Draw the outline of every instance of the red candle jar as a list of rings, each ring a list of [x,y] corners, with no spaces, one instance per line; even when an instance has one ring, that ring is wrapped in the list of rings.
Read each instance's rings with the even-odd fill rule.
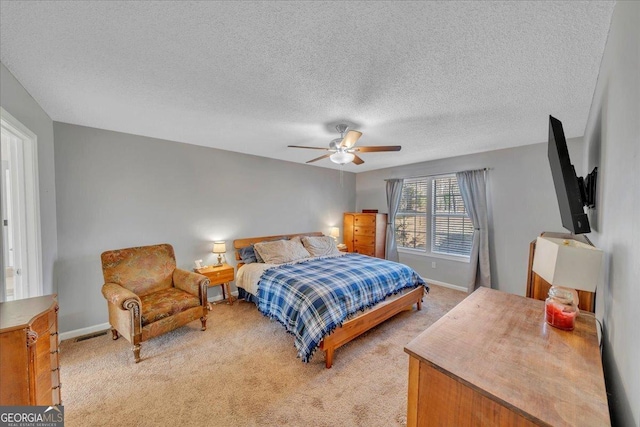
[[[577,294],[576,290],[556,286],[552,286],[549,291],[548,297],[545,302],[545,319],[548,324],[554,327],[564,330],[573,330],[575,326],[575,320],[579,311],[575,301],[577,300]]]

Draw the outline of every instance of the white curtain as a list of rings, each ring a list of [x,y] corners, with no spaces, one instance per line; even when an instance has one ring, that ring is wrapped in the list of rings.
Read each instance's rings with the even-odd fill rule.
[[[486,188],[486,174],[485,170],[475,170],[455,173],[463,200],[471,221],[475,229],[471,254],[470,261],[472,265],[472,279],[468,286],[468,293],[472,293],[478,286],[491,287],[490,263],[489,254],[487,209]]]
[[[388,217],[386,237],[386,259],[393,261],[398,262],[399,260],[395,235],[395,220],[402,193],[403,179],[391,179],[386,181],[386,191],[388,210]]]

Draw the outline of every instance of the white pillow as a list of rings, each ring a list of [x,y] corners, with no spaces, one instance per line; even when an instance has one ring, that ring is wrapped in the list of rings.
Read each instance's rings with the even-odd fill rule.
[[[309,253],[314,257],[323,256],[338,255],[342,253],[337,249],[335,241],[333,237],[327,236],[302,236],[301,240],[304,246]]]
[[[295,261],[300,259],[307,258],[311,256],[309,252],[305,248],[299,240],[280,240],[276,241],[255,243],[254,248],[263,259],[265,263],[274,264],[278,264]]]

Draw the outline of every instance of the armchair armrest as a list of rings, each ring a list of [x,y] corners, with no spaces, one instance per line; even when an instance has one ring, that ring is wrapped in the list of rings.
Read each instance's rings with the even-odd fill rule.
[[[110,302],[123,310],[128,310],[132,308],[132,303],[137,305],[139,310],[141,306],[141,300],[135,293],[115,283],[105,283],[102,288],[102,295]]]
[[[193,272],[177,268],[173,272],[173,282],[175,287],[183,290],[200,298],[203,305],[207,305],[207,289],[210,282],[206,276]]]

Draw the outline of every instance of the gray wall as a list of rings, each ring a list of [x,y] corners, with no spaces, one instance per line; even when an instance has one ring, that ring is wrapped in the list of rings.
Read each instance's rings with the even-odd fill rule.
[[[523,296],[526,290],[527,266],[530,242],[543,231],[563,231],[548,161],[546,143],[532,145],[456,157],[357,174],[356,181],[357,209],[377,208],[381,212],[387,212],[385,185],[384,179],[434,175],[470,169],[491,168],[487,175],[487,192],[489,215],[489,230],[492,282],[494,288]],[[426,278],[466,288],[473,279],[469,263],[450,261],[440,258],[400,253],[400,261],[409,265]],[[582,139],[568,140],[571,160],[579,171],[582,164]],[[436,261],[436,269],[432,268],[432,261]],[[540,117],[545,122],[547,117]]]
[[[57,292],[53,269],[57,253],[56,204],[55,174],[54,167],[54,142],[53,123],[51,119],[4,65],[0,63],[0,103],[2,107],[31,131],[37,135],[37,146],[39,185],[39,198],[42,256],[42,276],[44,293],[49,294]]]
[[[589,235],[595,245],[604,250],[606,255],[604,285],[598,288],[596,315],[603,320],[603,359],[612,417],[615,426],[640,426],[640,332],[636,317],[640,303],[640,165],[640,2],[619,2],[615,7],[585,134],[585,173],[595,166],[599,168],[597,206],[591,217],[593,232]]]
[[[341,225],[343,212],[352,210],[355,205],[355,174],[344,173],[344,186],[340,185],[339,171],[208,148],[55,122],[54,122],[59,256],[56,264],[60,302],[60,328],[62,332],[98,325],[108,321],[106,302],[101,294],[102,278],[100,255],[105,250],[166,242],[174,246],[179,267],[193,269],[195,259],[203,259],[206,264],[213,264],[212,244],[213,240],[226,240],[228,247],[227,260],[235,266],[235,259],[231,249],[233,238],[312,231],[328,232],[332,225]],[[220,287],[209,289],[210,296],[220,293]]]

